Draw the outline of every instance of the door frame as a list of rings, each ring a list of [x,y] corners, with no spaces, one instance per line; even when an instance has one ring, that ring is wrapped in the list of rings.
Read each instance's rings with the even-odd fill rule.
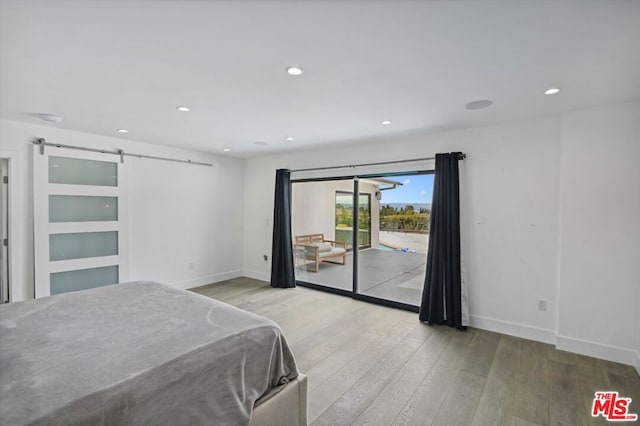
[[[9,271],[10,263],[8,242],[9,236],[9,210],[10,210],[8,193],[9,189],[9,173],[8,166],[9,160],[5,158],[0,158],[0,223],[0,304],[10,302],[10,290]],[[4,244],[6,238],[7,245]],[[5,183],[5,177],[7,180]]]
[[[24,156],[21,151],[8,150],[0,150],[0,158],[8,160],[8,179],[9,181],[7,190],[8,208],[8,237],[9,241],[7,249],[8,265],[8,292],[9,302],[24,300],[30,297],[24,284],[26,279],[23,275],[23,261],[24,255],[22,242],[26,241],[24,225],[24,218],[20,213],[19,194],[22,192],[27,193],[26,188],[27,183],[22,180],[19,173],[20,170],[28,170],[24,162],[23,163]]]

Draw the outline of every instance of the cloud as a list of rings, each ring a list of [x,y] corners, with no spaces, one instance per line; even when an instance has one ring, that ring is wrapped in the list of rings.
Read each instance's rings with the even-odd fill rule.
[[[423,189],[420,193],[421,196],[425,196],[426,195],[426,191],[424,190]]]
[[[405,185],[410,184],[411,182],[411,180],[410,179],[406,179],[403,183]]]

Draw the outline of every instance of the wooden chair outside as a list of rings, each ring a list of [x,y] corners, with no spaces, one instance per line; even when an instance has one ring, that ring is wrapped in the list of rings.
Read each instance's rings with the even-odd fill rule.
[[[295,244],[294,248],[300,253],[304,253],[304,259],[312,261],[314,265],[314,272],[318,272],[320,262],[326,261],[334,263],[331,259],[342,257],[342,265],[346,265],[347,243],[325,239],[323,234],[318,234],[300,235],[295,237]]]

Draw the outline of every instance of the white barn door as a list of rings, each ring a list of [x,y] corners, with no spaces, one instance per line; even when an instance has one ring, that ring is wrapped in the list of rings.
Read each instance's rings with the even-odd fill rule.
[[[40,154],[40,146],[34,146],[33,160],[34,180],[34,230],[35,294],[36,298],[123,282],[128,280],[128,260],[127,206],[125,166],[118,156],[60,148],[46,148],[44,154]]]

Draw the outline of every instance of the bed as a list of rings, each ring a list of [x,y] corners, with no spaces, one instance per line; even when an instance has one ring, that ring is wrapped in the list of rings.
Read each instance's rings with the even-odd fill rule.
[[[199,425],[306,425],[306,377],[299,373],[292,354],[279,327],[272,321],[209,298],[154,282],[133,282],[0,306],[0,424],[5,425],[112,425]]]

